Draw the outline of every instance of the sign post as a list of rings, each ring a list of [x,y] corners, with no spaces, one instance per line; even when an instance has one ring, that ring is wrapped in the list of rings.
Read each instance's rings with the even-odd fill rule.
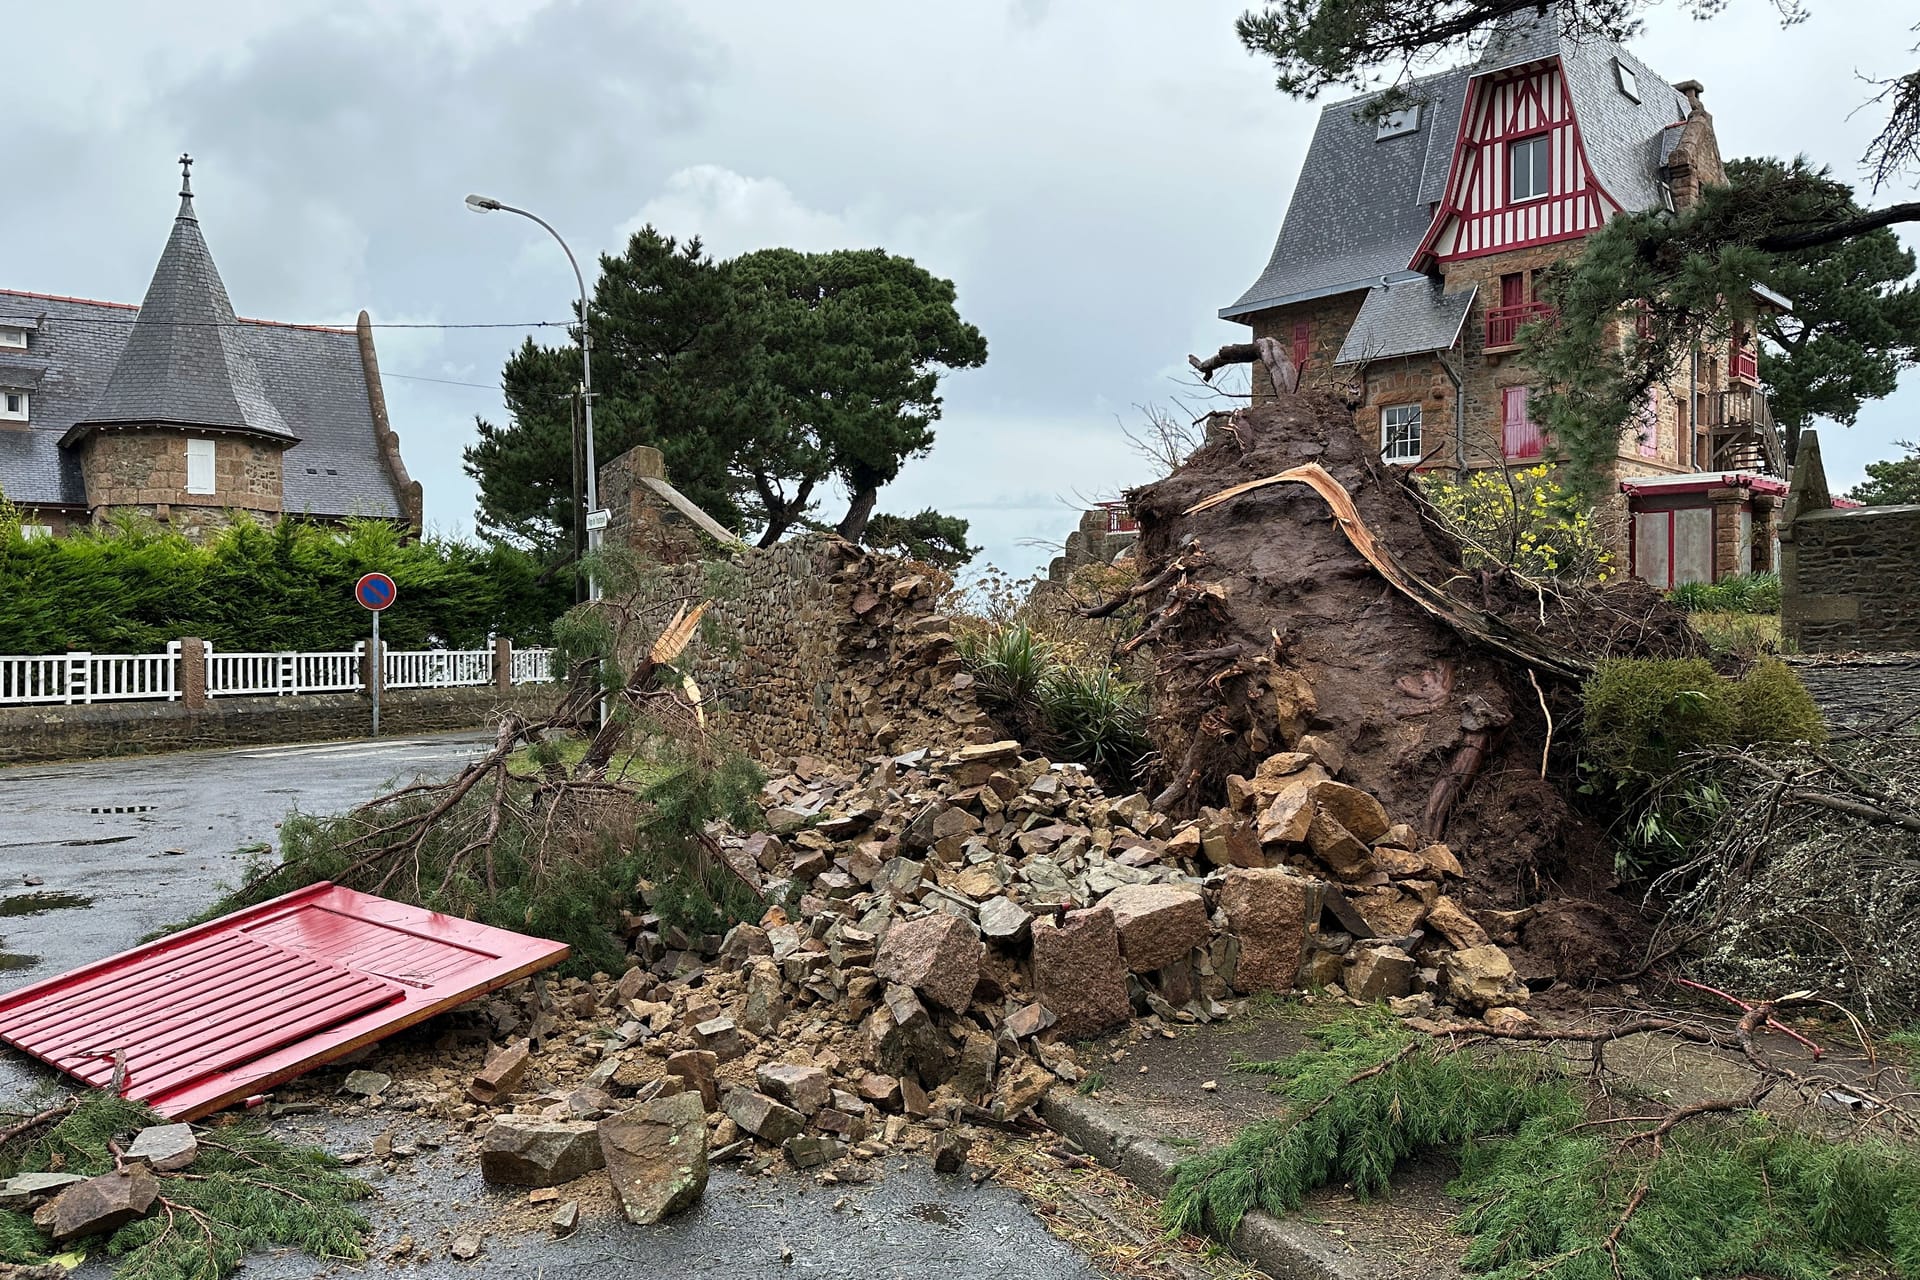
[[[372,736],[378,736],[380,729],[380,703],[384,677],[384,656],[380,636],[380,614],[397,600],[397,589],[392,579],[384,573],[372,572],[362,576],[355,584],[354,595],[357,602],[372,613],[372,630],[369,681],[372,703]]]

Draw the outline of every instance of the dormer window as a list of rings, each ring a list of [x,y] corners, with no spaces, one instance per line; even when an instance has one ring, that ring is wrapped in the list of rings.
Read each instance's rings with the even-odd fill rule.
[[[1546,197],[1550,191],[1550,142],[1548,134],[1542,134],[1510,142],[1508,149],[1509,189],[1509,203],[1516,203]]]
[[[27,331],[23,328],[0,325],[0,348],[22,350],[26,349],[28,345]]]
[[[1376,141],[1384,140],[1417,132],[1419,128],[1420,118],[1420,105],[1416,103],[1396,111],[1388,112],[1379,119],[1376,135]]]
[[[1616,82],[1621,93],[1636,104],[1642,101],[1635,74],[1622,60],[1615,58],[1613,62]]]
[[[26,422],[29,418],[29,395],[24,391],[8,390],[0,393],[0,420]]]

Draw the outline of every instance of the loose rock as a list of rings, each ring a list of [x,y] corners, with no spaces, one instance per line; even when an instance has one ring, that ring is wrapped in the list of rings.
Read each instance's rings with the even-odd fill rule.
[[[645,1103],[599,1122],[598,1135],[608,1173],[626,1220],[639,1225],[652,1225],[691,1206],[703,1195],[708,1178],[706,1113],[698,1094],[690,1092]]]

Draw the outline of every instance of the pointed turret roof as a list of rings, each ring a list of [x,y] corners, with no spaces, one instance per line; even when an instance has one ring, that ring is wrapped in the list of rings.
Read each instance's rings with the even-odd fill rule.
[[[297,439],[268,397],[242,322],[238,321],[196,217],[189,180],[191,158],[182,156],[181,204],[172,230],[123,351],[101,396],[61,441],[69,445],[95,427],[124,424],[163,424],[242,432],[292,443]]]

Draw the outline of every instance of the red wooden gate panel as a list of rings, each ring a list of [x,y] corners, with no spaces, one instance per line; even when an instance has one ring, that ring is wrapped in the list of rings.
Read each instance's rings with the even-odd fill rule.
[[[566,946],[431,912],[329,884],[318,884],[0,997],[0,1039],[96,1087],[108,1087],[118,1069],[122,1093],[176,1119],[195,1119],[566,958]]]

